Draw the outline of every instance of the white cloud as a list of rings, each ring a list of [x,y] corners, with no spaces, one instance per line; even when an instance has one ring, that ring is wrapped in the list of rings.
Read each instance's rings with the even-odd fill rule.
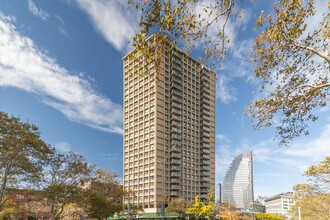
[[[89,80],[73,74],[69,71],[56,63],[56,60],[39,50],[32,40],[17,31],[15,25],[15,18],[11,17],[7,17],[0,13],[0,86],[7,87],[13,87],[40,95],[43,102],[51,106],[66,115],[70,120],[78,122],[103,131],[122,134],[122,106],[113,102],[93,89],[92,85]]]
[[[50,15],[41,9],[38,9],[32,0],[28,0],[28,7],[30,12],[34,15],[44,20],[48,20],[47,19],[49,16]]]
[[[137,10],[133,7],[129,6],[126,1],[120,0],[92,0],[94,1],[86,0],[74,0],[81,9],[88,14],[93,23],[96,30],[101,33],[104,39],[111,44],[118,50],[126,50],[130,47],[128,42],[131,36],[135,34],[138,28],[138,24],[139,18],[137,15]]]
[[[230,86],[229,83],[231,80],[231,79],[224,75],[219,75],[217,78],[217,80],[216,85],[217,83],[216,92],[216,97],[221,100],[224,104],[227,104],[233,101],[236,101],[237,99],[236,94],[236,90],[235,88]]]
[[[71,147],[69,143],[65,142],[59,142],[61,143],[56,143],[54,147],[58,150],[63,152],[65,153],[71,151]]]
[[[64,21],[59,15],[55,14],[55,17],[59,22],[60,23],[57,27],[60,33],[66,36],[70,36],[69,35],[66,29],[65,28],[65,23]]]

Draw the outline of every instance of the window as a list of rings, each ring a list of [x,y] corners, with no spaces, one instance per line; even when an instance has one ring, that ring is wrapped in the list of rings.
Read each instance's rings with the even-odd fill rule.
[[[23,199],[24,199],[24,195],[22,194],[16,194],[16,198]]]

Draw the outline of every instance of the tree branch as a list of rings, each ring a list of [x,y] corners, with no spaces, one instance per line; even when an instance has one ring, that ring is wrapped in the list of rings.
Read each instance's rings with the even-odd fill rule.
[[[298,89],[307,87],[310,88],[315,89],[313,90],[318,89],[320,89],[326,87],[330,87],[330,83],[325,83],[327,84],[313,85],[306,84],[304,85],[300,85],[291,90],[290,93],[291,93]]]
[[[294,46],[310,51],[314,53],[324,59],[330,64],[330,57],[322,53],[314,48],[298,44],[299,43],[294,43],[289,46]]]

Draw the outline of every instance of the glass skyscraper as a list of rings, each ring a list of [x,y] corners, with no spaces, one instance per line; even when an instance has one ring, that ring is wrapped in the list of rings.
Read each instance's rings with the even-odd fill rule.
[[[229,202],[234,205],[239,209],[243,211],[249,210],[250,206],[254,200],[253,189],[253,162],[252,151],[248,151],[236,157],[231,164],[226,174],[223,185],[223,192],[222,196],[223,198],[223,202]]]

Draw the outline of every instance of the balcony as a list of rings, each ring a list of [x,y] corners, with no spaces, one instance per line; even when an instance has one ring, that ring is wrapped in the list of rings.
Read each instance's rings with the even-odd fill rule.
[[[175,75],[179,77],[180,78],[182,78],[182,74],[177,71],[173,70],[172,71],[172,75]]]
[[[199,179],[203,182],[209,182],[210,180],[211,179],[207,177],[203,177]]]
[[[171,166],[171,170],[181,171],[181,168],[178,166]]]
[[[206,154],[202,155],[201,154],[201,159],[210,159],[210,156]]]
[[[172,108],[171,111],[172,115],[173,114],[181,115],[181,110],[178,110],[174,108]]]
[[[171,177],[178,177],[179,178],[181,176],[180,173],[176,172],[171,172]]]
[[[207,194],[203,194],[201,195],[200,196],[201,199],[206,199],[207,198]]]
[[[182,182],[180,180],[176,178],[172,178],[170,182],[170,183],[179,184]]]
[[[180,165],[181,163],[181,161],[179,160],[172,159],[171,162],[171,164],[175,164]]]
[[[172,79],[172,81],[176,82],[180,84],[182,84],[182,80],[179,78],[175,76],[173,76]]]
[[[175,69],[176,69],[176,70],[181,72],[182,71],[181,66],[177,65],[176,63],[172,63],[172,70]]]
[[[209,128],[210,124],[210,123],[206,121],[202,121],[201,124],[203,126],[208,126]]]
[[[171,153],[171,158],[177,158],[181,159],[181,154]]]
[[[171,191],[170,194],[172,196],[179,196],[179,192],[175,191]]]
[[[206,143],[202,143],[201,146],[202,150],[203,148],[207,148],[209,150],[210,149],[210,145]]]
[[[210,167],[208,166],[201,166],[200,168],[201,170],[205,170],[209,171],[210,169]]]
[[[177,147],[171,148],[171,152],[180,152],[181,154],[181,148],[180,148],[176,146]],[[180,156],[181,158],[181,155]]]
[[[201,114],[206,115],[210,115],[210,111],[205,109],[203,109],[202,111],[201,109]]]
[[[210,154],[210,150],[206,149],[202,149],[201,152],[201,154]]]
[[[182,86],[179,84],[175,82],[172,82],[172,88],[174,88],[182,91]]]
[[[173,121],[171,123],[172,126],[178,127],[176,128],[181,128],[181,123],[180,123]]]
[[[182,63],[181,64],[181,59],[175,58],[177,57],[172,57],[172,62],[177,63],[180,67]]]
[[[181,142],[176,140],[172,140],[171,143],[172,145],[176,145],[177,143],[177,145],[181,144]]]
[[[181,110],[182,106],[182,105],[174,102],[172,103],[171,104],[172,108],[173,107]],[[178,111],[177,109],[176,111]],[[173,112],[173,109],[172,110]],[[181,114],[181,111],[180,112]]]
[[[201,128],[202,131],[210,132],[210,127],[205,125],[204,124]]]
[[[205,99],[203,98],[210,99],[210,95],[206,93],[202,93],[202,98]]]
[[[182,92],[178,91],[179,90],[172,89],[171,93],[173,94],[171,95],[176,95],[177,96],[182,97]]]
[[[201,101],[201,103],[205,103],[209,105],[210,105],[210,101],[206,99],[202,98]]]
[[[210,88],[206,87],[202,87],[201,90],[203,94],[204,92],[210,94]]]
[[[210,172],[200,172],[200,176],[210,176]]]
[[[210,85],[210,83],[205,81],[202,81],[201,84],[201,86],[209,87]]]
[[[201,165],[205,165],[206,163],[206,165],[210,165],[210,161],[208,160],[202,160],[200,161]]]
[[[171,116],[171,120],[179,121],[180,123],[181,119],[182,121],[181,116],[178,116],[173,114]]]
[[[210,184],[208,183],[201,183],[200,186],[203,187],[210,187]]]
[[[180,190],[181,188],[181,186],[179,185],[171,185],[170,189],[174,190],[172,189],[176,190]]]
[[[172,51],[172,55],[173,55],[181,59],[182,58],[182,54],[177,51],[173,50]]]
[[[172,127],[171,131],[171,135],[173,133],[181,134],[181,130],[174,127]]]
[[[210,134],[206,132],[202,132],[201,135],[202,137],[206,137],[210,138]]]
[[[200,192],[203,193],[209,193],[209,189],[200,189]]]
[[[176,97],[177,96],[172,96],[171,99],[171,101],[174,101],[180,104],[182,103],[182,98]]]
[[[202,104],[201,106],[203,110],[204,109],[210,110],[210,106],[206,104]]]
[[[202,114],[201,119],[204,120],[210,121],[210,117],[205,115],[203,115]]]
[[[210,79],[208,75],[203,75],[201,78],[201,80],[205,81],[210,82]]]
[[[171,135],[172,140],[173,139],[176,139],[181,140],[181,135],[178,135],[175,134]]]
[[[210,142],[210,138],[207,138],[203,137],[199,140],[202,142],[210,143],[208,142]]]

